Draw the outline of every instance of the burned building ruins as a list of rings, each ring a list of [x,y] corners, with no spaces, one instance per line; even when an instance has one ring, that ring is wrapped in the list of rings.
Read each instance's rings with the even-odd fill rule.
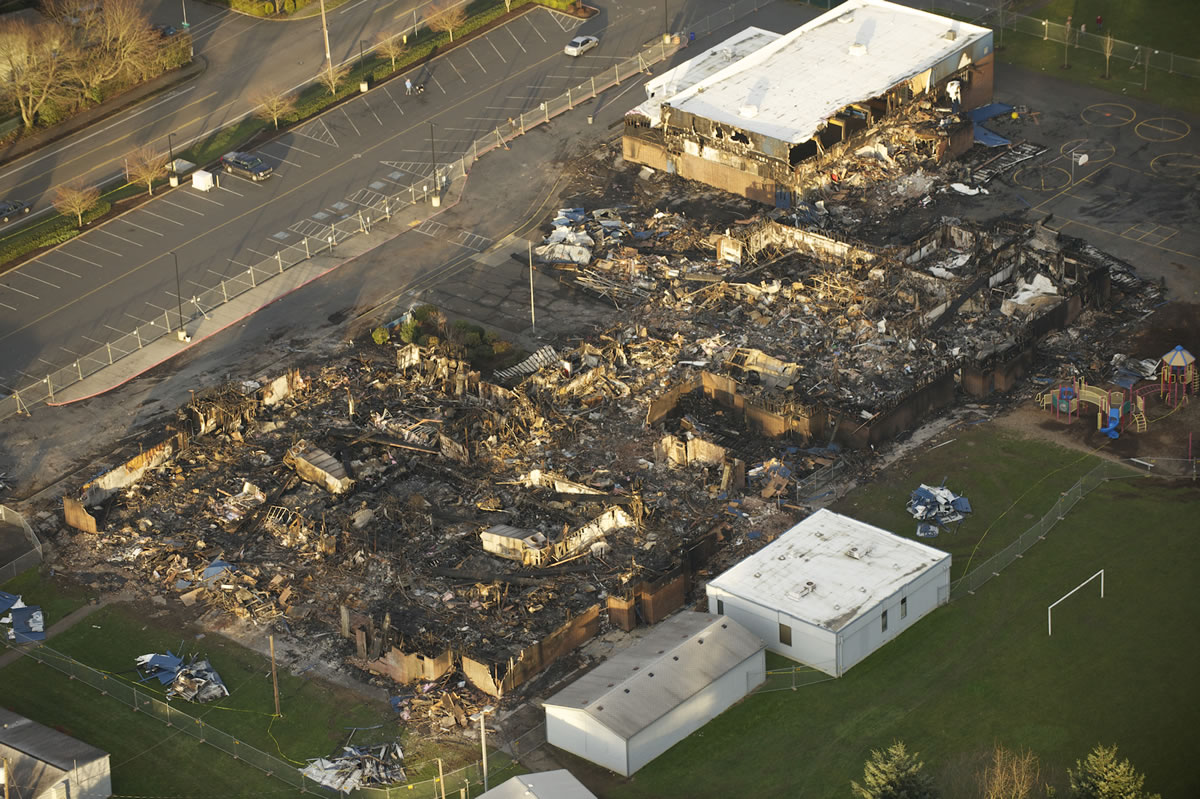
[[[646,83],[647,100],[627,114],[622,146],[626,160],[694,180],[771,205],[787,207],[809,187],[831,160],[856,146],[865,135],[897,124],[935,161],[959,156],[973,145],[973,124],[958,113],[992,101],[993,59],[991,30],[882,0],[849,0],[797,29],[782,35],[752,27]]]

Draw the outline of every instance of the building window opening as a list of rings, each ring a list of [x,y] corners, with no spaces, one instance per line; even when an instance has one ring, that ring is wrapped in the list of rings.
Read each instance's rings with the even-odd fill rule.
[[[722,599],[717,599],[717,615],[724,615],[724,605]]]
[[[810,140],[791,146],[789,150],[789,164],[793,167],[797,166],[804,161],[814,157],[818,154],[817,144],[811,138]]]
[[[779,623],[779,640],[781,645],[788,646],[792,646],[792,631],[789,625]]]
[[[742,144],[749,145],[750,141],[748,137],[744,132],[739,131],[735,131],[730,134],[731,140]]]
[[[886,632],[888,628],[888,615],[886,610],[883,610],[881,618],[881,631]]]
[[[900,606],[900,615],[902,619],[906,618],[907,614],[907,598],[905,597],[901,599]]]

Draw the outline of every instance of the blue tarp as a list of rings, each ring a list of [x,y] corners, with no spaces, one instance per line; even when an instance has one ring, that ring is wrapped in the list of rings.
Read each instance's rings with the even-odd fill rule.
[[[9,637],[17,643],[24,643],[38,641],[44,641],[46,637],[43,612],[39,606],[30,606],[11,610],[12,622],[12,630]]]
[[[152,654],[143,660],[139,658],[138,666],[146,673],[142,681],[156,678],[164,685],[168,685],[173,682],[182,666],[182,659],[169,651],[165,654]]]
[[[1011,141],[990,130],[977,122],[974,126],[974,141],[989,147],[1007,146]]]
[[[965,113],[965,117],[976,123],[984,122],[995,117],[1010,114],[1014,110],[1013,106],[1001,103],[993,103],[988,105],[979,107]]]
[[[205,568],[202,574],[202,583],[209,584],[221,578],[225,571],[233,572],[236,568],[231,564],[222,560],[214,560],[210,565]]]
[[[18,595],[15,595],[0,591],[0,614],[4,613],[14,606],[22,598]]]

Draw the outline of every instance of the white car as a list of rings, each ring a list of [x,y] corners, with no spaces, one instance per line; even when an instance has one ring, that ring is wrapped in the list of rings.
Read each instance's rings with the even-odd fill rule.
[[[576,57],[599,45],[599,39],[594,36],[577,36],[570,41],[564,49],[565,55]]]

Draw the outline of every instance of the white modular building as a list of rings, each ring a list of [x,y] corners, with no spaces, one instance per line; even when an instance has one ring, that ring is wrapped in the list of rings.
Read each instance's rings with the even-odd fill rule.
[[[513,777],[500,785],[480,795],[477,799],[598,799],[593,793],[568,771],[564,769],[526,774]]]
[[[731,619],[684,610],[650,629],[641,640],[596,667],[545,702],[547,742],[625,776],[632,774],[747,695],[765,680],[764,642]]]
[[[796,525],[766,547],[715,578],[706,587],[710,612],[734,619],[765,641],[767,649],[837,677],[949,599],[951,555],[854,519],[823,509]]]
[[[6,795],[36,799],[57,799],[64,796],[73,799],[106,799],[112,795],[109,753],[0,707],[0,759],[7,767],[0,782]]]

